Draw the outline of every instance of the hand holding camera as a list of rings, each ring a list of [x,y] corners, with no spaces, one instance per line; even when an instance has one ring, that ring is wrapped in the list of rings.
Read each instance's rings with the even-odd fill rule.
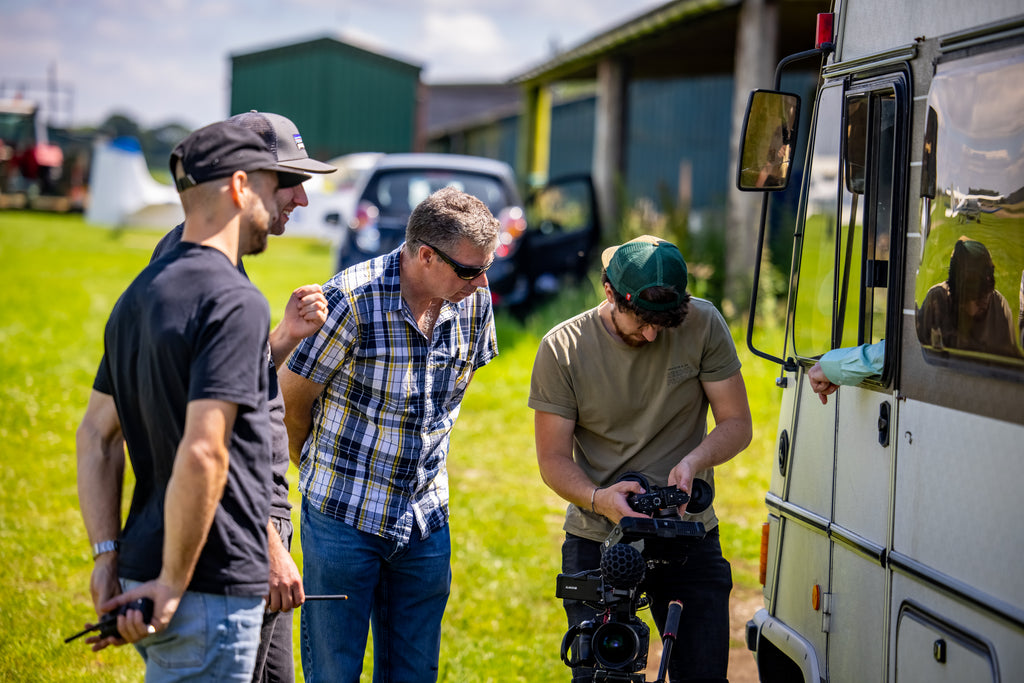
[[[692,492],[688,494],[674,486],[658,487],[651,485],[645,476],[637,473],[626,473],[620,480],[638,481],[646,492],[639,494],[631,493],[627,494],[627,502],[634,511],[651,516],[673,516],[677,514],[676,507],[687,505],[686,513],[699,514],[711,505],[713,498],[712,488],[705,480],[693,479]]]

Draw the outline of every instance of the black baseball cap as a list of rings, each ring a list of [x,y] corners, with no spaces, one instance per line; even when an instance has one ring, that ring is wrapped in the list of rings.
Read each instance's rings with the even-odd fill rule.
[[[230,117],[227,121],[257,132],[263,139],[269,149],[274,153],[279,165],[301,172],[325,174],[335,172],[337,168],[329,164],[312,159],[308,155],[300,133],[294,123],[286,117],[278,114],[253,110]]]
[[[179,192],[203,183],[231,176],[236,171],[272,171],[278,173],[279,184],[281,188],[294,187],[310,177],[305,174],[297,173],[291,168],[278,164],[276,156],[267,146],[262,137],[250,130],[227,122],[217,122],[194,131],[175,147],[170,157],[170,169]]]
[[[602,259],[610,284],[618,293],[641,308],[653,311],[665,311],[680,305],[686,290],[688,276],[686,262],[677,246],[653,235],[645,235],[618,246],[610,247],[603,252]],[[677,295],[675,300],[663,302],[647,301],[640,296],[643,291],[654,286],[673,288]]]

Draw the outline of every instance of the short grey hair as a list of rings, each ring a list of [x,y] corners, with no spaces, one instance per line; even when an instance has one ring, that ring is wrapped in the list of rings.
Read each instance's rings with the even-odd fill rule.
[[[429,244],[443,250],[454,250],[462,240],[466,240],[476,248],[492,251],[497,247],[500,224],[482,201],[449,185],[431,194],[413,210],[406,228],[406,249],[413,254],[421,244]]]

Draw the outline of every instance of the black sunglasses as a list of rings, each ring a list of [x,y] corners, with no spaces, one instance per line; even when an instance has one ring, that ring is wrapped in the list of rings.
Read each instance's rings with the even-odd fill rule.
[[[493,260],[483,266],[467,266],[459,263],[439,249],[428,243],[424,242],[422,243],[430,248],[446,263],[452,268],[458,278],[468,281],[475,279],[488,270],[493,263]]]

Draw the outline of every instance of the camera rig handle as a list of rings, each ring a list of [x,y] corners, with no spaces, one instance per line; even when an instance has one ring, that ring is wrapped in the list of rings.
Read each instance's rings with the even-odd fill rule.
[[[676,639],[683,606],[682,602],[678,600],[673,600],[669,604],[663,635],[663,648],[658,677],[654,683],[665,683],[666,679],[668,665],[670,661],[672,648]]]

